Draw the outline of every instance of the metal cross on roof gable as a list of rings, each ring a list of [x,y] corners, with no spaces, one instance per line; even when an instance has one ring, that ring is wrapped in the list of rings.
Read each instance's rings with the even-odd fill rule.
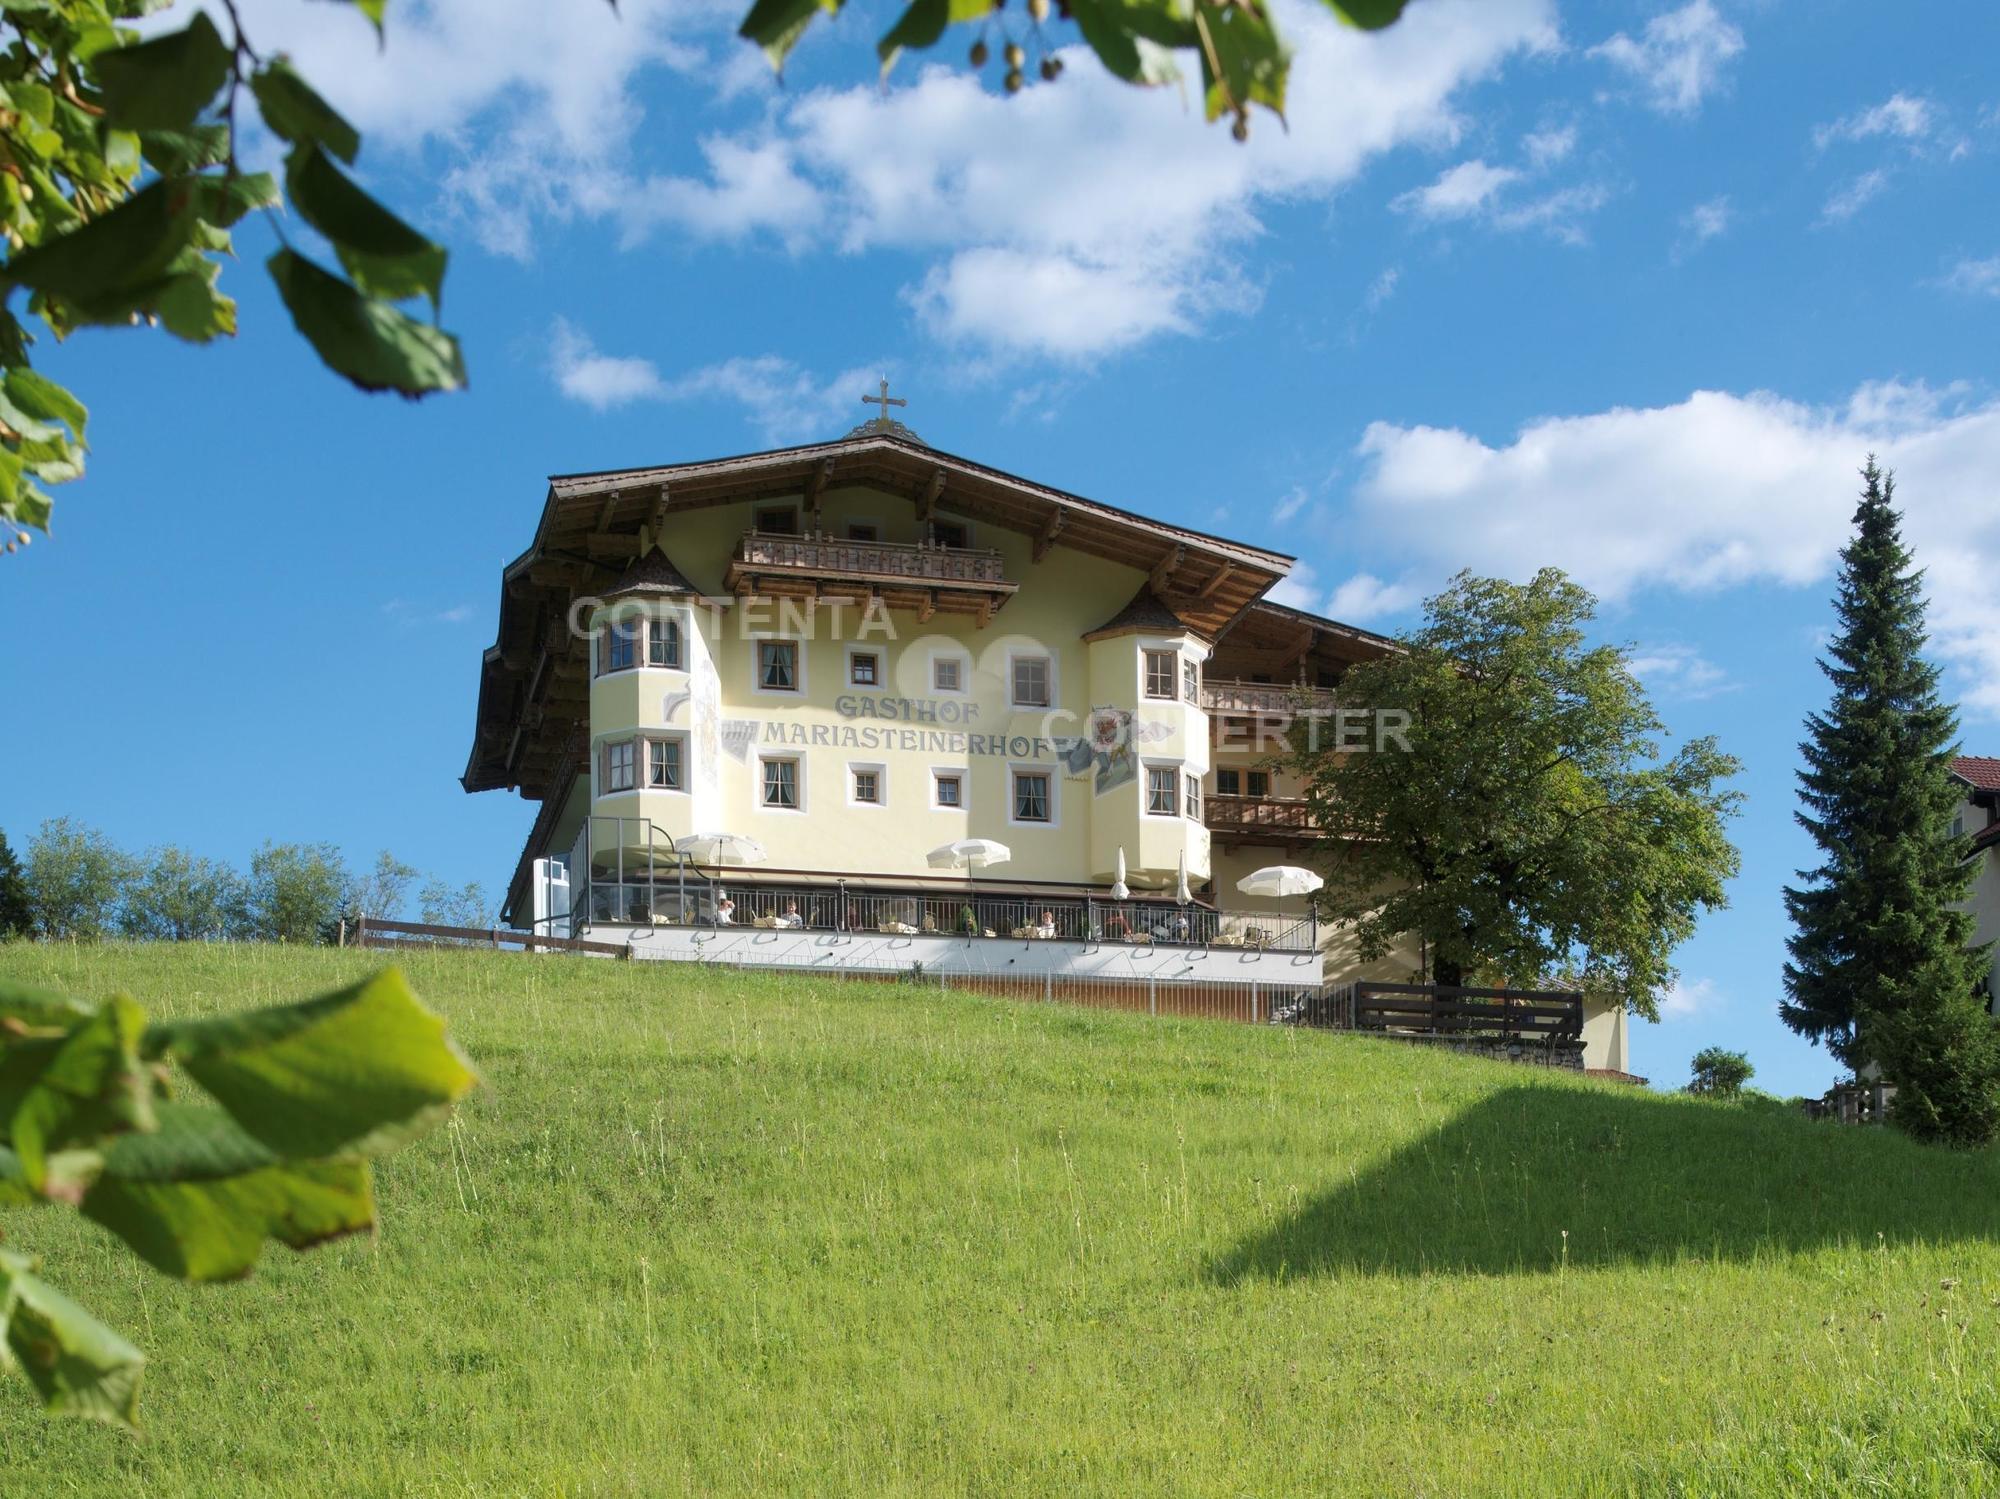
[[[875,396],[864,395],[861,399],[862,403],[878,405],[881,413],[874,419],[877,424],[885,427],[890,425],[889,408],[892,406],[907,407],[908,403],[905,399],[892,397],[888,394],[889,383],[885,377],[880,380],[879,393]]]

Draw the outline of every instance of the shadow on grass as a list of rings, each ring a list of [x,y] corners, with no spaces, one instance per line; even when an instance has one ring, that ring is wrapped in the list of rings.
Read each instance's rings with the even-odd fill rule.
[[[1345,1273],[1417,1275],[1435,1272],[1515,1273],[1681,1259],[1745,1259],[1835,1244],[1986,1239],[2000,1236],[2000,1153],[1960,1153],[1921,1147],[1885,1130],[1816,1123],[1775,1102],[1723,1103],[1549,1084],[1508,1086],[1361,1168],[1321,1174],[1323,1190],[1267,1230],[1249,1236],[1207,1265],[1206,1277],[1221,1284]]]

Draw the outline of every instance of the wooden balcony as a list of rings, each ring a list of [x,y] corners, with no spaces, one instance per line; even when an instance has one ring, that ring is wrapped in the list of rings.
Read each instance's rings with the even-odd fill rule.
[[[1319,838],[1322,831],[1312,818],[1310,804],[1302,798],[1247,796],[1209,793],[1204,805],[1204,824],[1218,841],[1304,845]]]
[[[734,594],[849,599],[859,602],[879,596],[889,608],[914,610],[922,621],[939,611],[977,615],[981,626],[1018,591],[1018,584],[1004,578],[1002,556],[995,550],[751,532],[743,536],[725,574],[725,587]]]
[[[1336,705],[1333,690],[1293,684],[1256,683],[1224,680],[1204,680],[1200,694],[1200,706],[1211,714],[1290,716],[1305,710],[1329,711]]]

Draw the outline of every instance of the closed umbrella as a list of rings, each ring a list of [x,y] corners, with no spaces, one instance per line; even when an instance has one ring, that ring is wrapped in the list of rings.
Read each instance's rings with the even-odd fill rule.
[[[1109,892],[1113,900],[1122,901],[1129,899],[1130,893],[1126,881],[1126,860],[1122,845],[1117,852],[1116,878]]]
[[[1187,906],[1192,899],[1188,881],[1187,860],[1186,850],[1184,846],[1180,852],[1175,900],[1178,905]]]
[[[954,841],[931,851],[926,857],[930,867],[949,869],[976,869],[1007,862],[1012,856],[1008,846],[991,839],[969,838]]]
[[[1237,887],[1242,893],[1275,898],[1304,896],[1320,889],[1325,881],[1313,871],[1298,866],[1276,865],[1259,868],[1237,882]]]

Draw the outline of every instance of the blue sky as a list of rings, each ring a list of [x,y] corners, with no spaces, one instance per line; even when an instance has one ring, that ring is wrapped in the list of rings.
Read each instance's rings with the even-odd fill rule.
[[[1817,1092],[1834,1069],[1778,1025],[1783,883],[1810,852],[1790,823],[1799,721],[1824,695],[1813,661],[1859,464],[1871,447],[1900,471],[1910,533],[1932,578],[1935,649],[1965,710],[1967,750],[2000,754],[2000,399],[1989,364],[1999,326],[2000,10],[1703,0],[1690,4],[1416,0],[1405,24],[1375,39],[1341,31],[1301,2],[1279,5],[1297,50],[1289,133],[1264,116],[1241,148],[1166,93],[1123,89],[1074,53],[1063,79],[1008,101],[956,68],[900,66],[888,91],[873,85],[872,43],[890,12],[860,3],[801,47],[781,88],[731,35],[731,5],[470,0],[393,6],[386,53],[345,7],[263,0],[245,10],[254,38],[285,47],[364,128],[370,184],[454,246],[445,321],[467,339],[472,390],[417,406],[353,395],[315,367],[261,278],[262,229],[243,236],[241,337],[205,350],[151,336],[91,334],[44,356],[94,407],[91,474],[59,495],[57,536],[0,565],[0,629],[43,643],[0,658],[11,729],[0,766],[0,826],[21,842],[45,816],[79,816],[135,848],[168,841],[241,862],[262,839],[334,839],[360,862],[382,847],[451,881],[504,882],[534,809],[514,797],[461,793],[480,649],[492,638],[500,565],[529,541],[547,473],[677,461],[842,433],[878,371],[910,397],[909,422],[935,445],[1101,499],[1298,553],[1291,601],[1387,630],[1459,566],[1520,576],[1554,562],[1602,594],[1604,635],[1630,643],[1676,737],[1713,732],[1744,762],[1743,877],[1688,947],[1664,1024],[1636,1030],[1634,1066],[1670,1086],[1702,1044],[1743,1046],[1772,1088]]]

